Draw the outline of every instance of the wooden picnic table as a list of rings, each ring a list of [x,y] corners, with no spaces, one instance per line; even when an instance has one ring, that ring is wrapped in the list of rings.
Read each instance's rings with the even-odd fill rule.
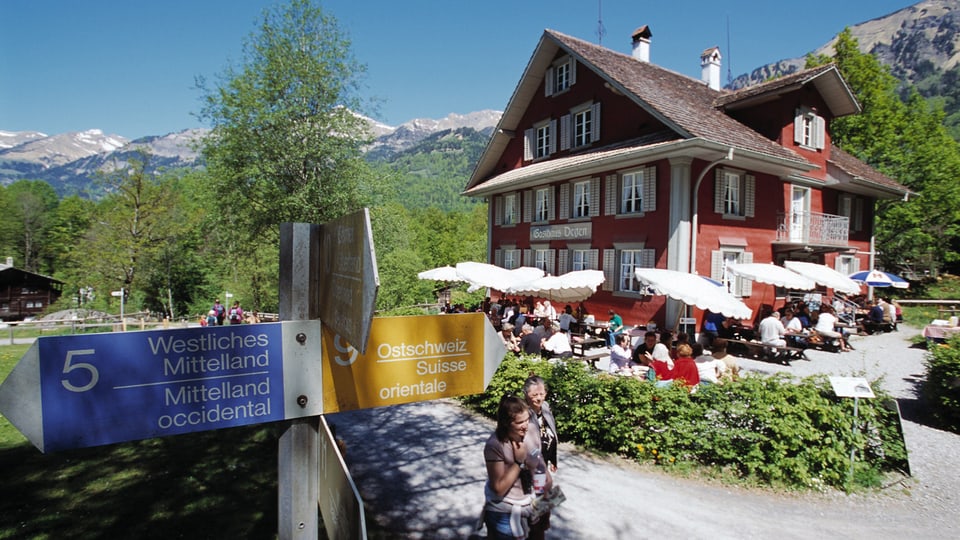
[[[791,360],[798,359],[806,359],[805,354],[805,349],[788,346],[779,346],[766,344],[756,341],[737,339],[728,339],[728,350],[733,349],[733,351],[742,350],[748,355],[754,358],[778,361],[787,363]]]

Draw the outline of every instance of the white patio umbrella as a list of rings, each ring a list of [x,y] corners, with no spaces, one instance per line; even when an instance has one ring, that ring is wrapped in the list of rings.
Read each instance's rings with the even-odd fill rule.
[[[752,310],[741,301],[732,295],[722,286],[718,286],[712,281],[701,276],[672,270],[653,268],[639,268],[634,271],[637,279],[648,287],[653,294],[664,295],[700,309],[710,311],[739,319],[752,319]]]
[[[475,262],[461,262],[456,265],[456,271],[462,279],[470,284],[469,291],[474,291],[483,288],[488,288],[503,291],[526,284],[544,276],[544,272],[538,268],[528,267],[521,267],[509,270],[491,264]]]
[[[462,279],[454,267],[447,265],[448,266],[438,267],[418,273],[418,279],[441,281],[463,281]]]
[[[813,280],[819,284],[845,294],[858,294],[860,291],[860,285],[845,275],[825,265],[815,263],[799,261],[788,261],[783,262],[785,267],[806,277]]]
[[[805,290],[815,289],[816,284],[813,280],[780,266],[774,264],[756,263],[727,263],[727,269],[735,275],[758,282],[770,284],[788,289]]]
[[[545,276],[528,283],[503,291],[508,294],[527,295],[543,298],[556,302],[566,303],[582,301],[594,294],[596,290],[604,281],[604,275],[602,271],[596,270],[582,270],[569,272],[559,276]]]

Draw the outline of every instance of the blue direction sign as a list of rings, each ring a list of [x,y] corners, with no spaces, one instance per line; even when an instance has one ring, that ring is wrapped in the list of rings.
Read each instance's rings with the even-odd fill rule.
[[[322,413],[319,321],[297,322],[39,338],[0,387],[0,411],[43,452],[75,448],[269,422]]]

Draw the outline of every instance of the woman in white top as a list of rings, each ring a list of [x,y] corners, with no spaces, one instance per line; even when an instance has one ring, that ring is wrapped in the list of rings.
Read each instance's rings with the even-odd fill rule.
[[[850,347],[843,335],[835,330],[835,325],[838,319],[832,312],[832,307],[822,304],[815,328],[816,332],[828,339],[838,339],[840,346],[842,352],[850,351]]]

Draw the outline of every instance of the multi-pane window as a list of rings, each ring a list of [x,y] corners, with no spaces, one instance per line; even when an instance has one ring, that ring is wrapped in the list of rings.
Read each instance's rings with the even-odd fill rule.
[[[620,213],[637,213],[642,211],[643,176],[643,172],[633,172],[631,173],[626,173],[622,175],[621,203]]]
[[[724,171],[723,175],[725,187],[723,191],[723,213],[725,214],[738,216],[742,215],[741,204],[741,179],[739,174],[728,171]]]
[[[541,188],[536,190],[535,195],[535,213],[534,222],[545,222],[549,221],[549,206],[550,202],[549,193],[549,188]]]
[[[519,250],[505,249],[503,252],[503,267],[507,269],[513,269],[519,267]]]
[[[588,108],[574,114],[574,147],[584,146],[592,142],[593,130],[593,112],[592,108]]]
[[[823,149],[825,145],[825,123],[824,119],[811,109],[804,107],[797,110],[794,122],[794,142],[806,148],[819,149]]]
[[[571,84],[570,62],[565,62],[554,67],[554,92],[560,92],[569,88]]]
[[[537,268],[546,272],[550,269],[548,267],[549,259],[549,250],[545,249],[539,249],[534,251],[534,266]]]
[[[636,250],[625,250],[620,251],[620,260],[619,283],[618,290],[632,292],[641,292],[641,286],[635,275],[635,269],[643,267],[642,256],[644,250],[640,249]]]
[[[582,181],[574,184],[574,196],[572,212],[572,217],[577,218],[589,217],[590,213],[590,199],[591,181]]]
[[[588,250],[571,250],[571,257],[572,261],[571,265],[572,271],[578,271],[590,269],[589,266],[589,261]]]
[[[756,202],[756,178],[752,175],[735,169],[717,169],[715,185],[715,212],[723,215],[724,218],[735,218],[754,217]]]
[[[551,142],[551,134],[550,125],[548,124],[536,128],[536,136],[535,157],[539,158],[548,156],[550,154]]]
[[[503,225],[512,225],[518,223],[517,214],[517,197],[516,193],[512,193],[504,195],[503,200],[504,207],[503,212]]]

